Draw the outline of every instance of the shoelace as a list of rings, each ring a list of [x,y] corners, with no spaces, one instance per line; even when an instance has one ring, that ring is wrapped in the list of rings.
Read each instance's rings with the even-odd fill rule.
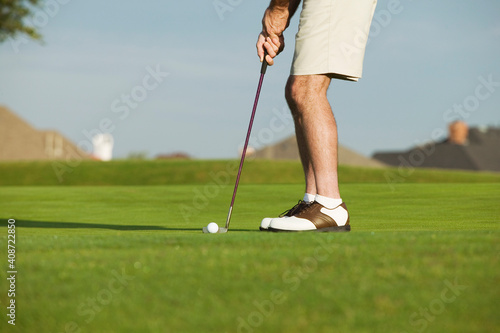
[[[305,208],[311,204],[309,204],[302,200],[299,200],[297,204],[293,207],[285,211],[279,215],[280,217],[287,216],[292,216],[298,211],[301,206],[307,206],[303,208]]]

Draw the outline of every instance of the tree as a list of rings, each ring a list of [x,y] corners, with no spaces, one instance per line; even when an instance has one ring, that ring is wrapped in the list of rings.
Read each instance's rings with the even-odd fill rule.
[[[34,9],[39,6],[40,0],[0,0],[0,43],[9,38],[14,38],[20,34],[25,34],[36,40],[40,40],[41,36],[34,27],[29,25],[26,21],[26,19],[33,15]]]

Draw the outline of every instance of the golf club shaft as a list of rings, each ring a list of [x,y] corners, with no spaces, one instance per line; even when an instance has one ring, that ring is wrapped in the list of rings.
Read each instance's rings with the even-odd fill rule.
[[[254,120],[258,102],[263,81],[264,77],[267,67],[267,63],[265,59],[266,54],[265,52],[264,58],[261,69],[261,73],[256,95],[251,116],[243,150],[241,158],[238,172],[231,202],[226,222],[225,228],[228,229],[232,213],[234,203],[241,174],[243,165],[245,158],[250,136]]]

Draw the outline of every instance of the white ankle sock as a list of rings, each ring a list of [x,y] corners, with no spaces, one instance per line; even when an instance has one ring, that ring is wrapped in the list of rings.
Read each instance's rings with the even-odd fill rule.
[[[303,201],[307,202],[305,203],[310,203],[314,201],[316,196],[312,194],[306,193],[305,194],[303,198]]]
[[[343,202],[342,199],[336,199],[323,196],[319,195],[316,195],[315,200],[315,201],[319,203],[323,206],[329,209],[333,209],[339,206]]]

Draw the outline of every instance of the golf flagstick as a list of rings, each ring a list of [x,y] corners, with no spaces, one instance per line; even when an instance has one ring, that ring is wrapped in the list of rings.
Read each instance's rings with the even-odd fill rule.
[[[260,73],[261,73],[252,112],[247,133],[245,142],[239,166],[239,168],[236,180],[232,198],[226,221],[225,228],[227,233],[227,229],[228,230],[232,213],[234,203],[241,174],[243,165],[245,158],[250,136],[256,111],[261,89],[265,73],[268,65],[265,59],[268,52],[265,51]]]

